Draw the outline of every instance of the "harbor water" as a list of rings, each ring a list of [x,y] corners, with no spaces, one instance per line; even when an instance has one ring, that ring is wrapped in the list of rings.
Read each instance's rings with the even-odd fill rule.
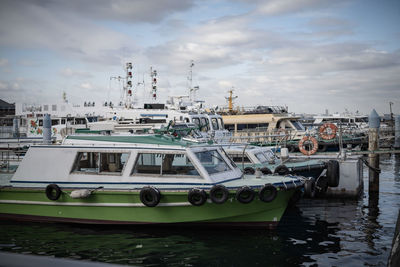
[[[66,224],[55,224],[0,221],[0,252],[7,252],[119,264],[139,266],[309,266],[386,266],[391,247],[395,225],[400,207],[400,156],[381,155],[380,194],[373,196],[368,194],[368,170],[364,167],[364,195],[357,200],[344,200],[302,199],[296,207],[288,209],[276,230],[223,229],[214,229],[142,227],[132,226],[101,226]]]

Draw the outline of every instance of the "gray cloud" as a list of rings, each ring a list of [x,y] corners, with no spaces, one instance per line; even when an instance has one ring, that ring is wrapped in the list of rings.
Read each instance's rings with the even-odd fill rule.
[[[70,0],[66,1],[60,0],[26,0],[14,1],[3,1],[2,7],[10,5],[14,6],[18,5],[20,9],[22,6],[29,5],[35,8],[48,10],[59,14],[61,10],[64,13],[73,13],[85,17],[98,20],[104,20],[130,22],[147,22],[151,23],[158,22],[172,13],[187,10],[193,6],[193,0],[172,0],[166,1],[148,0],[144,1],[140,0],[98,0],[94,1],[90,0]]]

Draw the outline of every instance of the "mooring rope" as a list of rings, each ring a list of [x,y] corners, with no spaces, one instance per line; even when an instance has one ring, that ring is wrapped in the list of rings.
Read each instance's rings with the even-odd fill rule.
[[[366,159],[362,158],[361,159],[366,166],[375,172],[379,174],[380,172],[381,174],[381,169],[373,167],[372,165],[371,167],[369,163]]]

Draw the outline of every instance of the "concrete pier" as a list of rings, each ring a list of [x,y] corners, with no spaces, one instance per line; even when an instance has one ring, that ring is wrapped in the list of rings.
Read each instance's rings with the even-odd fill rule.
[[[379,149],[379,136],[380,118],[374,108],[369,116],[369,145],[368,150],[371,152],[375,151]],[[370,153],[368,156],[369,162],[369,192],[379,192],[379,154]]]

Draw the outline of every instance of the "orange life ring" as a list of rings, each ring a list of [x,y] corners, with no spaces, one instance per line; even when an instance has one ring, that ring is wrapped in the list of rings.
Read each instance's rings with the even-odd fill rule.
[[[336,125],[332,123],[326,123],[320,127],[319,130],[319,135],[322,139],[326,140],[330,140],[336,137],[336,134],[338,129]]]
[[[303,154],[308,156],[311,155],[315,154],[318,149],[318,143],[317,139],[311,136],[304,136],[300,141],[298,145],[300,152],[304,153]],[[306,145],[311,145],[312,149],[308,150],[306,149]]]

